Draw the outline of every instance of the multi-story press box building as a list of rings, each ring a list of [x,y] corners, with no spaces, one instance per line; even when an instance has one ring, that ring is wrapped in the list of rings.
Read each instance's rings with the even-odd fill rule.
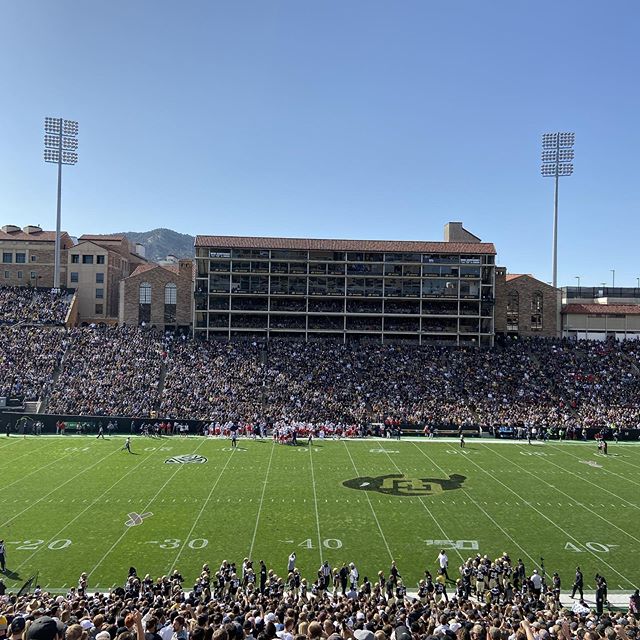
[[[354,240],[213,236],[198,236],[195,242],[196,260],[194,336],[210,339],[249,339],[268,340],[276,338],[319,340],[431,343],[458,345],[469,344],[491,346],[494,338],[495,250],[493,243],[484,243],[463,228],[461,223],[447,223],[444,242]]]

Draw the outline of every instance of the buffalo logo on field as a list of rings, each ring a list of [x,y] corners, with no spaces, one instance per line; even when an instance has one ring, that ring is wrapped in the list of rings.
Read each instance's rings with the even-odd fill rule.
[[[195,454],[187,454],[183,455],[179,455],[168,458],[165,463],[171,464],[175,463],[180,464],[203,464],[207,462],[207,458],[203,456]]]
[[[343,485],[348,488],[366,491],[373,491],[387,495],[410,497],[415,496],[428,496],[438,494],[444,491],[461,488],[467,477],[456,474],[450,475],[447,479],[407,477],[401,474],[392,474],[376,477],[360,477],[344,481]]]

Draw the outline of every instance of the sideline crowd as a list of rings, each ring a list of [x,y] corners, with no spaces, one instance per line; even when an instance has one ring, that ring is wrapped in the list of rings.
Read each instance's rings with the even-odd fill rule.
[[[571,609],[561,606],[561,582],[557,573],[547,577],[543,569],[527,571],[521,559],[515,564],[506,553],[492,561],[478,554],[460,565],[457,581],[449,578],[447,553],[442,549],[436,561],[435,578],[428,568],[417,586],[417,593],[408,594],[398,567],[393,561],[388,572],[379,571],[373,580],[360,575],[354,563],[333,567],[324,561],[309,584],[297,569],[295,553],[288,557],[283,579],[261,561],[256,566],[246,557],[241,566],[224,560],[216,572],[205,563],[192,588],[185,588],[185,580],[178,570],[155,580],[131,567],[122,586],[105,593],[92,592],[85,572],[65,596],[52,594],[36,587],[32,595],[7,593],[0,580],[0,636],[20,640],[637,640],[640,599],[637,589],[630,597],[628,609],[615,612],[608,606],[606,578],[596,575],[595,607],[583,599],[581,570],[577,567],[572,596],[578,594]]]

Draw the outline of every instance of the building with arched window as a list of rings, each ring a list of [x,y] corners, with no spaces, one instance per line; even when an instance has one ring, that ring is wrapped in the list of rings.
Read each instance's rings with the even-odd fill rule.
[[[128,277],[123,279],[120,284],[120,303],[119,323],[152,326],[162,329],[190,330],[192,320],[193,282],[193,261],[186,259],[174,264],[161,265],[152,263],[141,265]]]
[[[511,335],[557,337],[560,333],[560,291],[528,274],[508,274],[505,267],[496,267],[496,313],[495,320],[496,334]]]

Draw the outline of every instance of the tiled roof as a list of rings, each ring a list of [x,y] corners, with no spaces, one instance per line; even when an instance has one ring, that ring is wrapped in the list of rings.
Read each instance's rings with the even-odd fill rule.
[[[7,240],[17,240],[33,242],[55,242],[56,232],[54,231],[43,231],[31,233],[26,233],[22,230],[8,233],[0,230],[0,241]],[[67,232],[61,232],[61,238],[64,243],[64,239],[71,240]]]
[[[84,234],[78,238],[80,240],[97,241],[101,240],[104,241],[114,240],[112,241],[121,241],[127,238],[124,234]]]
[[[587,314],[596,315],[615,314],[640,315],[640,305],[618,304],[587,304],[574,303],[563,306],[562,310],[562,314]]]
[[[145,264],[141,264],[136,267],[129,277],[136,276],[151,270],[158,268],[164,269],[176,274],[179,275],[179,265],[161,265],[154,263],[147,263]]]
[[[493,243],[428,242],[420,241],[351,240],[339,239],[272,238],[268,237],[210,236],[200,235],[195,238],[195,247],[253,248],[261,249],[321,250],[332,251],[366,251],[389,252],[407,252],[428,253],[433,252],[483,254],[496,254]]]

